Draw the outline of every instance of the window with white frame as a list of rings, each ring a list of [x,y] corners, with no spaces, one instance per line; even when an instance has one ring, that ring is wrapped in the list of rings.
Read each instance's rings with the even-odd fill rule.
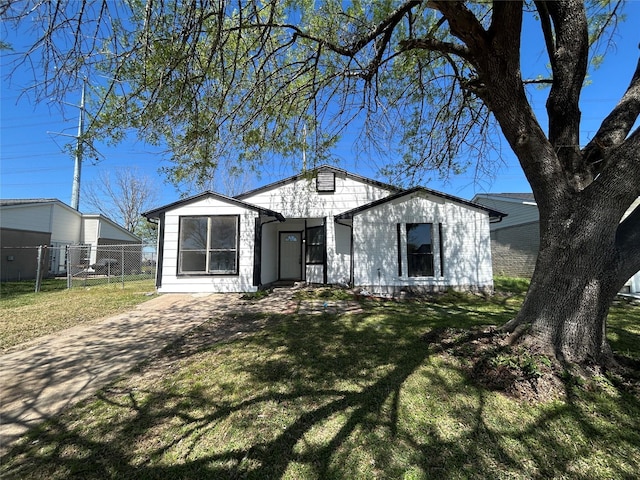
[[[238,216],[231,216],[216,215],[208,216],[180,217],[180,230],[178,250],[178,274],[197,274],[226,275],[238,273],[238,262],[239,220]]]

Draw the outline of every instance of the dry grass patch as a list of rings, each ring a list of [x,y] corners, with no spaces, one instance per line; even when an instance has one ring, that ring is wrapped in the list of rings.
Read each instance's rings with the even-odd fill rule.
[[[129,282],[124,285],[117,283],[80,288],[66,289],[66,280],[46,280],[40,293],[33,292],[33,282],[8,282],[0,284],[0,352],[4,353],[22,343],[81,324],[91,323],[107,316],[123,312],[151,298],[155,289],[152,280]]]

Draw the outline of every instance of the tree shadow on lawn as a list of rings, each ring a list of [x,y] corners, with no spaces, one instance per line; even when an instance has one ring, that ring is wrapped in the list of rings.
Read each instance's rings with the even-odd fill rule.
[[[234,479],[299,478],[340,479],[363,478],[452,478],[590,476],[583,463],[599,450],[607,476],[622,478],[637,473],[631,468],[639,459],[637,451],[640,410],[638,399],[624,394],[606,395],[595,394],[587,399],[570,396],[567,401],[534,406],[519,403],[471,383],[463,367],[448,358],[445,350],[461,348],[484,334],[461,334],[452,339],[442,324],[459,321],[441,316],[464,314],[465,308],[433,307],[444,311],[419,315],[400,304],[349,316],[324,315],[251,318],[267,326],[257,334],[220,344],[215,334],[205,342],[206,323],[134,376],[100,392],[99,399],[86,402],[33,431],[3,459],[2,478]],[[442,345],[443,335],[449,335],[446,349]]]

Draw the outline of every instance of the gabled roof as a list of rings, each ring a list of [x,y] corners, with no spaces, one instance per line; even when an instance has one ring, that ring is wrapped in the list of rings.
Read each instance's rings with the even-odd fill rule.
[[[155,218],[159,218],[159,215],[167,211],[207,198],[214,198],[221,201],[251,210],[256,211],[263,215],[274,217],[281,221],[285,220],[281,214],[272,210],[256,206],[240,200],[210,191],[205,191],[205,192],[186,198],[152,210],[142,213],[142,215],[148,219]]]
[[[234,197],[235,198],[241,200],[259,193],[273,189],[302,179],[315,177],[319,171],[329,171],[343,175],[349,178],[394,192],[398,192],[403,190],[395,186],[381,182],[340,169],[330,165],[322,165],[315,168],[261,187],[240,194]]]
[[[41,205],[48,205],[55,204],[79,215],[83,215],[80,212],[74,209],[60,200],[55,198],[26,198],[24,199],[0,199],[0,207],[13,207]]]
[[[45,199],[47,198],[42,198],[38,199],[0,199],[0,206],[26,205],[27,204],[38,204],[59,203],[63,203],[59,200],[54,198]]]
[[[506,201],[514,201],[520,203],[525,202],[532,203],[536,203],[533,193],[528,193],[496,193],[478,194],[473,198],[482,198],[499,200]]]
[[[141,237],[123,227],[124,226],[119,225],[115,222],[109,218],[101,214],[82,214],[82,220],[89,220],[93,219],[106,223],[119,230],[123,233],[133,238],[142,242]]]
[[[401,191],[397,193],[362,206],[347,211],[335,216],[336,220],[352,219],[356,215],[367,210],[397,199],[419,192],[438,197],[454,202],[488,212],[490,219],[500,222],[503,217],[507,216],[507,214],[499,211],[464,199],[440,192],[423,187],[415,187],[410,189]]]

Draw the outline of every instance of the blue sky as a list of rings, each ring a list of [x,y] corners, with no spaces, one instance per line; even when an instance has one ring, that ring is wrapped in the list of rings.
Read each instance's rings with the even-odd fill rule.
[[[2,77],[0,95],[0,198],[57,198],[66,203],[70,204],[74,161],[64,149],[65,145],[73,142],[78,123],[78,109],[67,106],[63,116],[58,107],[42,103],[37,105],[27,96],[20,97],[22,89],[33,76],[30,72],[18,71],[10,83],[4,77],[8,71],[5,59],[1,61]],[[640,31],[640,1],[632,0],[625,5],[626,22],[620,25],[602,66],[591,74],[590,83],[583,91],[581,99],[582,119],[581,140],[583,145],[594,135],[601,121],[611,110],[627,87],[632,75],[639,55]],[[126,167],[134,167],[143,174],[155,179],[160,195],[158,205],[173,202],[180,197],[174,186],[168,184],[158,169],[170,164],[160,151],[132,139],[115,147],[97,145],[101,155],[99,163],[90,158],[84,162],[82,172],[83,189],[97,179],[101,172]],[[504,163],[497,171],[495,177],[477,177],[472,166],[466,173],[452,177],[447,181],[432,180],[423,186],[471,200],[476,193],[499,192],[522,192],[531,191],[518,164],[505,141],[502,141],[502,158]],[[334,154],[341,160],[339,167],[361,175],[379,179],[372,163],[361,157],[356,159],[351,149],[352,138],[348,131]],[[524,78],[534,78],[540,71],[539,66],[547,61],[534,38],[524,35],[525,53],[522,67]],[[290,158],[253,181],[247,188],[254,188],[293,174]],[[547,91],[531,87],[532,105],[542,123],[546,117],[544,105]],[[79,104],[80,92],[67,98],[69,104]],[[80,210],[89,214],[91,209],[84,203],[81,190]],[[14,47],[19,51],[21,44]]]

